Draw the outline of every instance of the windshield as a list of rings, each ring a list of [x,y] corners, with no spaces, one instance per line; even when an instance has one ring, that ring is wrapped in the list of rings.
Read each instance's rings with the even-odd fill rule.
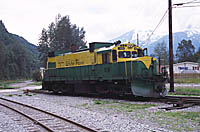
[[[132,58],[136,58],[137,56],[137,52],[136,51],[132,51]]]
[[[118,53],[118,57],[121,58],[131,58],[131,52],[129,51],[121,51],[119,52]]]

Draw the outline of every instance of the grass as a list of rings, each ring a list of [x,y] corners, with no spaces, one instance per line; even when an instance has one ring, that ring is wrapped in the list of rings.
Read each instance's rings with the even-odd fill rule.
[[[161,126],[161,127],[165,128],[170,131],[176,131],[180,132],[185,131],[199,131],[200,129],[199,122],[200,124],[200,112],[190,112],[182,111],[176,112],[178,111],[172,112],[173,111],[168,112],[160,110],[158,111],[152,111],[146,108],[157,106],[156,104],[150,104],[140,103],[135,104],[132,102],[118,101],[99,99],[97,100],[93,100],[93,104],[92,109],[97,108],[100,110],[103,109],[104,112],[107,112],[107,110],[113,111],[115,113],[122,113],[134,120],[140,120],[141,122],[144,120],[149,120],[149,121]],[[86,103],[81,105],[84,107],[86,108],[91,105]]]
[[[101,107],[105,107],[117,110],[117,111],[132,112],[135,110],[139,110],[144,109],[155,106],[158,106],[154,104],[134,104],[125,102],[109,101],[99,100],[95,100],[94,103],[94,105],[99,105]]]
[[[200,122],[200,112],[158,112],[156,113],[160,115],[161,113],[163,116],[169,118],[167,117],[172,117],[180,120],[184,120],[187,119],[197,122],[197,123]]]
[[[116,103],[114,101],[110,101],[100,100],[96,100],[95,99],[94,104],[98,105],[102,105]]]
[[[88,105],[88,103],[85,103],[80,105],[83,107],[87,107]]]
[[[124,110],[129,112],[130,111],[134,109],[144,109],[156,106],[158,105],[152,104],[136,104],[126,103],[122,102],[124,103],[119,103],[119,108],[125,109]]]
[[[32,85],[41,86],[42,84],[42,82],[36,82],[29,84]]]
[[[195,84],[200,83],[200,78],[184,78],[182,79],[174,79],[174,82],[177,83],[197,83]]]
[[[20,83],[26,81],[26,79],[21,79],[17,80],[2,80],[4,81],[0,80],[0,90],[3,89],[13,89],[13,87],[10,87],[9,84],[18,83]],[[32,85],[41,86],[42,84],[42,82],[36,82],[28,85]]]
[[[162,112],[161,111],[154,113],[157,115],[159,115],[159,119],[162,121],[159,123],[164,124],[168,124],[168,127],[170,127],[170,129],[173,129],[177,131],[191,131],[195,129],[200,129],[198,128],[193,128],[193,126],[188,126],[188,122],[192,122],[198,125],[200,121],[200,112]],[[167,120],[166,121],[170,120],[174,123],[165,122],[165,120],[163,123],[163,119]]]
[[[0,90],[3,89],[12,89],[12,87],[11,87],[7,84],[3,82],[0,82]]]
[[[10,94],[6,96],[12,97],[14,95]]]
[[[33,96],[38,94],[26,93],[22,93],[24,94],[13,94],[3,95],[6,96],[11,97],[16,96],[20,97],[25,96]]]
[[[2,80],[4,81],[0,80],[0,89],[11,89],[14,87],[10,87],[9,84],[18,83],[25,81],[24,79],[21,79],[17,80]]]
[[[175,92],[173,93],[169,93],[169,95],[180,95],[195,96],[200,96],[200,88],[185,87],[177,87],[179,88],[175,88]]]
[[[0,81],[1,82],[5,84],[9,84],[16,83],[24,82],[26,80],[24,79],[20,79],[16,80],[8,80]]]

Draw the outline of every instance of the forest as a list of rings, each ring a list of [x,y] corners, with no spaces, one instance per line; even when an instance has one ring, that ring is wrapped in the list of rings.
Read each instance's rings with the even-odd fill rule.
[[[39,65],[38,55],[39,53],[36,46],[28,42],[23,38],[19,36],[8,32],[3,22],[1,20],[0,22],[0,80],[20,79],[30,78],[31,77],[34,70],[39,69],[40,66]]]
[[[85,32],[83,28],[79,28],[76,24],[71,24],[69,16],[66,16],[62,17],[59,13],[56,17],[56,21],[50,23],[48,29],[43,28],[39,39],[38,42],[37,46],[30,43],[24,39],[24,38],[14,34],[10,33],[9,33],[4,24],[1,20],[0,23],[0,80],[26,79],[32,77],[33,73],[37,73],[40,67],[45,67],[48,54],[48,52],[56,51],[61,50],[67,50],[71,49],[72,44],[77,46],[76,47],[78,48],[86,45],[85,36]]]

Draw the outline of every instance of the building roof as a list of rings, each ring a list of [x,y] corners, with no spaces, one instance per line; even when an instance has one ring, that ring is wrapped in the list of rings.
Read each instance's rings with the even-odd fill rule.
[[[199,65],[199,63],[191,62],[182,62],[178,63],[172,65],[174,66],[177,66],[186,64]],[[166,67],[169,67],[169,65],[166,65]]]
[[[198,63],[192,62],[180,62],[182,63],[177,63],[173,65],[178,65],[189,64],[198,65]]]

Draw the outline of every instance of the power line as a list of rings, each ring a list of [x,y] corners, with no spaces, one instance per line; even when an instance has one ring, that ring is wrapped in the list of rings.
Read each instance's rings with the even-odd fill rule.
[[[157,25],[148,38],[145,42],[146,44],[148,40],[149,41],[152,36],[154,33],[159,27],[163,22],[165,19],[168,12],[168,9],[167,9],[162,17]]]
[[[199,3],[200,1],[198,0],[194,0],[192,1],[186,2],[186,4],[195,3]]]
[[[192,1],[191,1],[183,3],[178,3],[172,5],[174,6],[181,6],[187,4],[196,4],[200,3],[200,1],[194,0]]]
[[[194,7],[200,7],[200,5],[192,5],[184,6],[182,5],[189,4],[196,4],[200,3],[200,1],[196,0],[193,0],[188,2],[182,3],[173,4],[173,7],[171,8],[179,8]],[[164,21],[169,10],[168,8],[166,11],[157,25],[148,38],[145,42],[146,43],[149,41],[154,33]]]
[[[193,7],[200,7],[200,5],[192,5],[190,6],[183,6],[177,7],[178,6],[174,7],[172,8],[180,8]]]

